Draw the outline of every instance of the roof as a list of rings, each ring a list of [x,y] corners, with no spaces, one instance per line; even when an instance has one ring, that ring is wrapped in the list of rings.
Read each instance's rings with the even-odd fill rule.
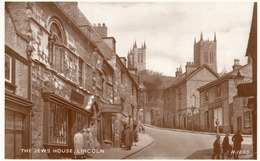
[[[69,2],[56,2],[56,4],[57,4],[69,15],[82,30],[86,33],[89,32],[83,27],[88,27],[92,32],[91,39],[97,46],[98,50],[100,50],[102,54],[106,59],[110,59],[115,53],[113,51],[102,39],[99,35],[93,28],[92,24],[90,23],[86,17],[77,6],[77,3],[75,3],[71,2],[69,6],[68,3]]]
[[[221,77],[220,77],[217,79],[205,85],[198,88],[197,90],[201,91],[217,84],[227,80],[229,79],[233,79],[234,77],[235,76],[236,76],[238,70],[242,70],[242,69],[247,67],[248,66],[253,65],[251,64],[247,64],[243,66],[242,66],[239,68],[228,73],[227,73]]]
[[[216,73],[218,72],[216,72],[206,64],[203,64],[203,65],[192,71],[187,75],[186,72],[182,74],[174,80],[173,79],[173,83],[164,89],[170,88],[174,86],[176,86],[182,83],[187,81],[195,75],[204,68],[206,68],[214,75],[218,78],[219,78],[219,75]]]

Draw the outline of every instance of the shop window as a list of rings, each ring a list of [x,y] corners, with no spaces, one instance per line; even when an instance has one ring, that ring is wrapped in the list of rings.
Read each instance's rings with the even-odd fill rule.
[[[5,158],[8,159],[20,159],[22,158],[22,154],[21,150],[23,147],[25,124],[25,119],[24,115],[19,113],[8,110],[6,110],[5,117],[5,143],[6,141],[5,148]]]
[[[76,113],[76,126],[77,132],[82,130],[83,128],[87,128],[88,127],[88,123],[87,118],[86,116],[79,113]]]
[[[12,57],[6,54],[5,55],[5,79],[6,81],[11,83],[12,79]]]
[[[250,111],[248,111],[244,113],[244,128],[250,128],[251,126],[251,122]]]
[[[50,110],[50,114],[49,112],[50,117],[49,124],[49,135],[50,143],[55,144],[66,144],[67,142],[67,136],[68,132],[67,127],[68,127],[67,122],[67,109],[60,105],[55,103],[51,103]]]

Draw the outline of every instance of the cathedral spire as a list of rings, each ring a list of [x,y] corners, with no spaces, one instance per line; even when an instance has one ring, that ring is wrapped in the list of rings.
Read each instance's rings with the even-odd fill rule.
[[[133,48],[137,48],[136,41],[136,39],[133,46]]]
[[[201,30],[201,34],[200,41],[203,41],[203,35]]]
[[[214,42],[217,42],[216,37],[216,32],[214,32]]]
[[[146,49],[146,44],[144,40],[144,47],[142,48]]]
[[[196,43],[196,36],[194,39],[194,46]]]

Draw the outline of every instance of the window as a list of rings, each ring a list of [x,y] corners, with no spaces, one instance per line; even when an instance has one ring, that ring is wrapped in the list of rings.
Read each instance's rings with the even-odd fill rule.
[[[215,62],[212,60],[214,60],[213,55],[213,49],[210,49],[210,63],[211,63]]]
[[[250,111],[248,111],[244,113],[244,128],[250,128],[251,126],[251,120]]]
[[[83,83],[83,60],[81,59],[79,59],[79,63],[78,68],[79,66],[78,71],[78,77],[79,85],[81,85],[82,87]]]
[[[50,102],[50,112],[49,129],[50,132],[49,137],[49,142],[52,144],[66,144],[67,142],[67,136],[68,132],[67,127],[68,127],[67,122],[67,109],[62,106],[58,104]]]
[[[209,101],[209,92],[208,89],[205,93],[205,101]]]
[[[23,157],[21,150],[21,149],[25,148],[25,145],[22,143],[26,141],[26,133],[24,133],[25,129],[25,115],[13,111],[7,110],[5,112],[5,140],[6,144],[5,149],[5,158],[8,159],[22,159]]]
[[[12,79],[12,57],[6,54],[5,55],[5,80],[11,83]]]
[[[76,126],[77,132],[80,131],[85,127],[85,128],[88,127],[87,117],[84,115],[77,113],[76,114],[76,119],[75,123],[76,121]]]
[[[207,63],[208,63],[208,52],[206,50],[204,53],[204,62]]]
[[[216,97],[220,97],[221,95],[221,87],[222,86],[218,85],[216,87]]]
[[[23,115],[18,113],[12,112],[8,110],[6,113],[5,122],[5,129],[12,130],[16,130],[23,131],[24,129],[24,119]]]
[[[179,108],[181,108],[182,104],[182,99],[180,94],[179,99]]]
[[[141,59],[140,53],[138,53],[138,63],[140,63],[140,59]]]

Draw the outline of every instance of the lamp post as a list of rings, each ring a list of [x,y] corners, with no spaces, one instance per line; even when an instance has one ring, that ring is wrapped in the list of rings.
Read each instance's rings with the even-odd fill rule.
[[[239,70],[238,69],[237,75],[233,78],[234,82],[234,83],[236,87],[244,81],[244,76],[241,75]]]
[[[194,111],[196,108],[196,97],[194,93],[193,92],[192,99],[192,105],[191,109],[192,115],[192,133],[194,130]]]
[[[217,117],[215,122],[216,126],[216,135],[220,134],[219,133],[219,121]]]
[[[192,114],[192,133],[194,130],[194,111],[196,107],[192,106],[191,108]]]

